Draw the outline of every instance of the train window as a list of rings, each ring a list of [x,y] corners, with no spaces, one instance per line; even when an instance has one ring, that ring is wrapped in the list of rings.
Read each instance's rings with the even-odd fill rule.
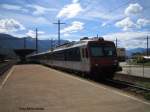
[[[82,57],[84,58],[88,58],[88,53],[87,48],[82,48]]]
[[[97,57],[104,56],[103,52],[103,48],[100,46],[91,46],[91,54],[93,57]]]
[[[69,61],[80,61],[81,57],[80,56],[80,52],[79,48],[70,48],[72,49],[67,49],[65,53],[66,53],[66,60]]]
[[[85,49],[85,55],[87,59],[88,57],[88,51],[86,47]]]
[[[52,53],[49,53],[48,55],[48,59],[52,59]]]
[[[84,54],[84,48],[82,48],[82,57],[84,58],[85,57]]]
[[[115,47],[111,46],[101,46],[93,45],[90,47],[91,53],[91,55],[94,57],[109,56],[116,56],[116,52]]]
[[[59,60],[65,60],[65,52],[63,51],[59,51]]]
[[[80,61],[81,60],[80,49],[78,48],[76,48],[76,53],[75,51],[76,55],[74,56],[76,56],[75,61]]]
[[[104,52],[105,56],[114,56],[115,54],[115,48],[110,46],[105,46],[104,48]]]

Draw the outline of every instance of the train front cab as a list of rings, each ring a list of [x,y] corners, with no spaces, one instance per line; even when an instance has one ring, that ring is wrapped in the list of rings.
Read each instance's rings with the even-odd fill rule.
[[[109,41],[98,41],[96,42],[92,42],[88,44],[88,49],[90,61],[90,74],[99,78],[113,78],[115,72],[119,70],[121,70],[121,68],[119,66],[117,58],[116,49],[114,43]]]

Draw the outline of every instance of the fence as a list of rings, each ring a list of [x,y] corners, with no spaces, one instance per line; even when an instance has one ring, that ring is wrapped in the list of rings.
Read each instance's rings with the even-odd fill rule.
[[[141,77],[148,78],[150,78],[150,66],[139,65],[135,65],[123,64],[124,65],[120,64],[121,67],[122,65],[122,73],[124,73],[130,75]]]

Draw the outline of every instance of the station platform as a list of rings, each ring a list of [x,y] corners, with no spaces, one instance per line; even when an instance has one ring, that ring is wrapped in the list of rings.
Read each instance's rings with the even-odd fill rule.
[[[1,85],[0,92],[0,112],[23,112],[25,111],[30,112],[34,111],[39,112],[150,112],[150,103],[132,96],[110,87],[85,80],[50,68],[41,65],[29,64],[24,65],[15,65],[9,72],[6,77],[3,81]]]

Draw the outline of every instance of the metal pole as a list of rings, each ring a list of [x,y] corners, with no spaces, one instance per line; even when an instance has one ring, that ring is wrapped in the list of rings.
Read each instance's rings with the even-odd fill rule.
[[[98,35],[97,33],[97,37],[98,39]]]
[[[144,61],[143,63],[143,78],[144,76]]]
[[[26,37],[24,37],[24,50],[26,47]]]
[[[38,52],[38,29],[36,27],[36,55]]]
[[[118,41],[117,43],[117,37],[116,40],[116,47],[117,49],[117,45]]]
[[[51,37],[51,51],[53,51],[53,39]]]
[[[148,41],[148,35],[147,37],[147,56],[149,56],[149,52],[148,49],[149,51],[148,44],[149,44]]]
[[[66,23],[61,23],[59,19],[57,23],[53,23],[53,24],[57,24],[58,26],[58,45],[60,45],[60,26],[61,24],[65,24]]]
[[[60,20],[58,20],[58,45],[60,45]]]

